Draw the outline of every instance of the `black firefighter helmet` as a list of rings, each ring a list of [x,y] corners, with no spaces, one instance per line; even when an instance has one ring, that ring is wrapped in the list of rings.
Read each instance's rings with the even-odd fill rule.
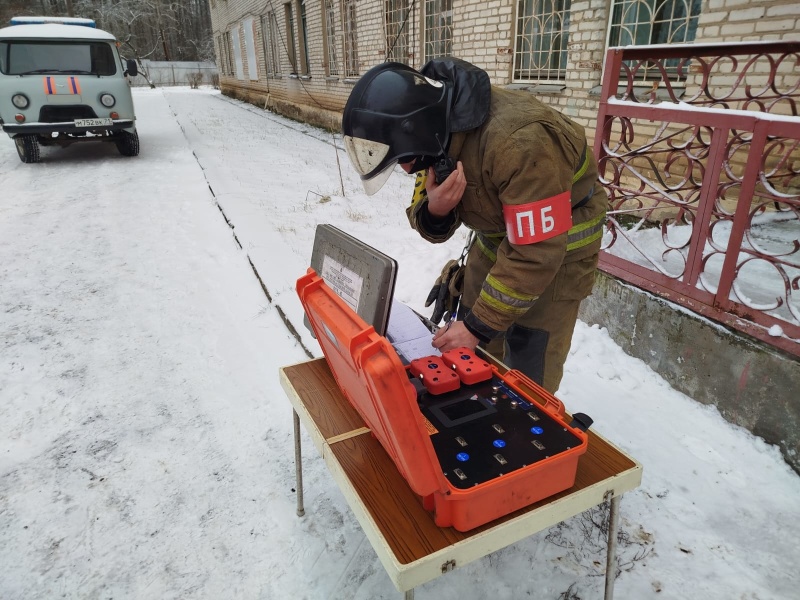
[[[422,170],[433,164],[445,152],[450,140],[449,126],[452,89],[450,82],[434,81],[403,63],[387,62],[374,67],[362,75],[350,94],[343,112],[342,125],[345,148],[352,164],[361,177],[366,193],[371,196],[382,187],[396,164],[414,163],[414,170]]]

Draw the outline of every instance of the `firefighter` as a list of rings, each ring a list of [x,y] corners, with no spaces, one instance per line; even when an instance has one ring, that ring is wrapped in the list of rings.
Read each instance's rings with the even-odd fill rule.
[[[518,369],[553,394],[559,387],[581,301],[592,291],[605,218],[607,195],[598,181],[597,167],[582,127],[525,92],[493,87],[486,72],[471,64],[453,57],[432,60],[419,71],[401,63],[383,63],[366,72],[353,88],[343,112],[342,125],[346,150],[369,195],[377,192],[398,164],[408,173],[417,173],[417,188],[407,214],[411,226],[430,243],[446,242],[462,224],[476,233],[463,274],[463,291],[456,321],[436,331],[432,344],[441,351],[481,345],[511,368]]]

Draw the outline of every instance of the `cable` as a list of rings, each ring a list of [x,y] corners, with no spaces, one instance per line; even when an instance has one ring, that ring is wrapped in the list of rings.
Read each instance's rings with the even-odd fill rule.
[[[336,144],[335,134],[331,132],[337,165],[340,181],[341,196],[346,198],[345,193],[341,165]],[[302,77],[298,74],[298,81],[306,94],[317,106],[323,110],[331,110],[322,105],[309,91],[305,85]],[[285,39],[279,32],[278,36],[284,49],[288,61],[291,66],[292,62]],[[269,4],[273,17],[278,21],[272,0],[269,0]],[[265,34],[262,30],[262,36]],[[272,35],[272,30],[269,34]]]
[[[307,89],[304,83],[301,75],[297,74],[297,79],[306,94],[318,107],[324,110],[330,110],[330,109],[321,104]],[[288,51],[288,47],[284,38],[279,32],[278,36],[285,51],[286,57],[293,67],[291,57]],[[269,4],[274,16],[276,14],[272,0],[269,0]]]
[[[412,0],[411,4],[408,9],[399,29],[391,45],[388,49],[385,60],[387,61],[396,44],[407,24],[416,4],[416,0]],[[315,98],[306,86],[301,75],[297,74],[297,79],[306,95],[322,110],[331,110]],[[332,132],[334,150],[336,155],[337,166],[339,171],[341,190],[342,197],[345,197],[343,178],[336,142],[335,134]],[[285,55],[290,65],[294,66],[286,41],[279,28],[276,27],[281,44],[284,49]],[[274,7],[273,0],[268,0],[272,16],[277,22],[277,14]],[[270,90],[269,77],[267,77],[267,93],[270,94]],[[265,34],[262,19],[262,38]],[[274,33],[270,27],[269,33],[270,37]],[[297,15],[298,19],[301,15]],[[265,55],[265,62],[267,58]]]

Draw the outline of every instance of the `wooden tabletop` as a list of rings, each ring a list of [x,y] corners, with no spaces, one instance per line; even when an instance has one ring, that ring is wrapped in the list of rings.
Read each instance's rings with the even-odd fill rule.
[[[325,360],[317,359],[280,369],[282,384],[300,418],[337,481],[398,589],[406,590],[431,579],[453,566],[460,566],[599,504],[608,495],[617,496],[638,486],[641,480],[641,466],[590,429],[588,450],[579,460],[575,482],[572,488],[468,532],[436,526],[432,515],[422,507],[421,499],[411,490],[391,459],[341,392]]]

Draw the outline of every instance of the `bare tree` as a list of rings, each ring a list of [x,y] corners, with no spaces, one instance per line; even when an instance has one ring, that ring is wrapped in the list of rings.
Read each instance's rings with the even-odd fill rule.
[[[22,0],[0,0],[0,26],[6,25],[11,17],[29,15],[86,17],[94,19],[99,27],[111,32],[139,58],[150,58],[154,60],[185,60],[192,61],[213,59],[213,45],[208,0],[39,0],[34,2]]]

